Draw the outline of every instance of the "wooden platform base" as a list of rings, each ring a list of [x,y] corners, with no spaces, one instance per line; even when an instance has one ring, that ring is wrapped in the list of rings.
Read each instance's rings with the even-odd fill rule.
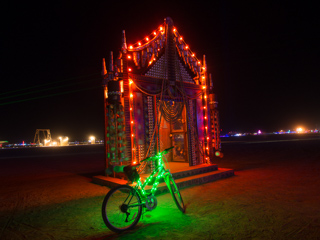
[[[169,168],[172,174],[179,189],[184,189],[183,188],[206,183],[233,176],[234,176],[234,169],[228,169],[220,168],[215,164],[204,164],[190,167],[187,163],[169,162]],[[97,184],[111,188],[119,185],[123,185],[128,184],[127,180],[116,178],[104,176],[93,176],[92,182]],[[157,194],[163,193],[168,191],[167,185],[163,182],[158,185]],[[150,174],[141,174],[142,182]],[[150,189],[151,187],[147,185],[146,190]]]

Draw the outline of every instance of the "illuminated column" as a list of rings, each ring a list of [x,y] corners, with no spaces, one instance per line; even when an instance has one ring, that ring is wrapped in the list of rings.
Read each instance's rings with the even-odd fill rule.
[[[205,153],[204,155],[205,159],[205,160],[208,164],[210,161],[210,130],[209,121],[208,102],[208,93],[207,80],[206,61],[205,56],[203,56],[203,64],[201,68],[201,82],[203,91],[202,100],[203,108],[204,124],[204,139],[205,139],[203,149]]]
[[[133,96],[132,86],[133,82],[132,79],[129,78],[129,102],[130,120],[130,125],[131,143],[131,159],[132,164],[136,164],[137,162],[136,157],[136,153],[137,149],[136,148],[135,143],[134,118],[134,110],[133,106],[134,106],[133,102],[134,94]]]
[[[132,103],[133,95],[131,98],[130,96],[132,93],[130,89],[129,91],[129,87],[131,90],[131,87],[129,83],[129,73],[127,72],[131,71],[131,67],[128,66],[128,58],[129,54],[125,53],[122,54],[123,70],[123,101],[125,120],[125,140],[126,138],[125,145],[125,151],[126,161],[132,161],[132,138],[131,125],[133,108]]]

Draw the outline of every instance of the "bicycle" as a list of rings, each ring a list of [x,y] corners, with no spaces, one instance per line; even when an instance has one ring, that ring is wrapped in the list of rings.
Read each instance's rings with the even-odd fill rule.
[[[128,178],[133,184],[133,186],[126,185],[122,185],[112,188],[105,197],[102,206],[102,215],[104,222],[109,229],[115,232],[120,233],[126,230],[129,230],[135,227],[140,220],[143,209],[145,212],[154,210],[157,206],[157,200],[155,196],[159,182],[162,178],[167,186],[179,210],[184,213],[185,211],[185,207],[179,190],[169,169],[166,169],[163,159],[164,155],[168,153],[173,147],[170,147],[152,157],[148,157],[140,162],[154,161],[155,167],[153,171],[142,184],[141,179],[136,168],[141,164],[133,165],[129,165],[122,168],[118,169],[119,173],[123,171]],[[148,184],[153,182],[151,190],[149,191],[145,189]]]

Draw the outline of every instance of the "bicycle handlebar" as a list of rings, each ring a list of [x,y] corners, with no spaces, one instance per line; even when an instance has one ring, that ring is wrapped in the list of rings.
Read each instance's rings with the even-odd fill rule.
[[[162,150],[162,154],[167,154],[170,150],[174,148],[174,146],[173,146],[169,148],[168,148],[163,151]]]
[[[159,154],[163,155],[167,154],[170,150],[174,148],[174,146],[170,147],[166,149],[159,153]],[[147,158],[140,161],[140,162],[149,161],[153,159],[155,157],[149,157]]]
[[[140,161],[141,162],[149,161],[154,157],[150,157],[146,158]]]

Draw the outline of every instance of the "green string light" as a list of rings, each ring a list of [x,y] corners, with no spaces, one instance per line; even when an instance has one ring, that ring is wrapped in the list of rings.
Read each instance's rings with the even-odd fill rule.
[[[162,159],[162,154],[160,153],[155,156],[158,160],[158,167],[154,170],[150,176],[148,176],[144,182],[143,184],[141,181],[141,177],[139,180],[138,178],[137,184],[140,189],[141,189],[141,195],[142,193],[143,197],[147,197],[148,195],[145,190],[145,188],[148,184],[150,182],[154,179],[155,179],[155,181],[152,186],[151,190],[151,194],[154,195],[157,190],[159,184],[161,179],[164,178],[165,172]],[[158,174],[155,178],[155,174],[158,173]]]

